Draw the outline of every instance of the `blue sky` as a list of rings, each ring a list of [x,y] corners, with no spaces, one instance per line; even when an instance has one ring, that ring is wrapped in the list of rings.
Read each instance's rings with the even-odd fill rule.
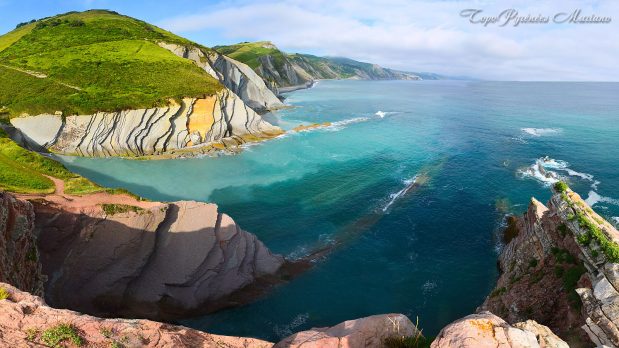
[[[0,33],[11,31],[17,23],[73,10],[79,11],[94,8],[109,9],[150,22],[208,46],[246,41],[270,40],[285,51],[349,57],[407,71],[428,71],[451,75],[467,75],[485,79],[506,80],[556,80],[619,81],[619,1],[567,0],[556,1],[514,0],[508,3],[485,0],[271,0],[250,1],[246,0],[222,1],[188,0],[162,1],[112,0],[0,0]],[[594,15],[613,18],[608,24],[577,24],[573,23],[523,24],[515,27],[511,21],[507,26],[475,24],[459,14],[463,9],[478,9],[483,11],[475,18],[496,16],[508,9],[517,10],[519,16],[536,15],[552,17],[559,13],[571,13],[579,8],[583,16]]]

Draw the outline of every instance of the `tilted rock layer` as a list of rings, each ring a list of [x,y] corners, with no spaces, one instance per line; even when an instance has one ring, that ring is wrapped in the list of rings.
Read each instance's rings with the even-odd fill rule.
[[[196,64],[222,83],[229,89],[237,95],[251,108],[259,112],[277,109],[285,106],[266,85],[260,76],[245,64],[218,53],[212,50],[205,52],[199,48],[195,47],[190,47],[161,42],[160,46],[169,50],[177,56],[192,60]]]
[[[34,213],[32,205],[28,202],[22,201],[7,193],[0,191],[0,282],[10,283],[23,290],[38,295],[43,295],[43,280],[35,236],[33,232],[34,226]]]
[[[231,305],[229,296],[260,279],[276,273],[284,261],[282,257],[272,254],[254,235],[244,231],[228,216],[218,212],[216,205],[195,202],[151,203],[147,208],[109,215],[98,206],[67,209],[50,202],[35,201],[36,231],[39,236],[39,247],[44,274],[49,275],[45,295],[48,302],[56,307],[68,308],[97,315],[151,318],[170,318],[186,316],[195,312],[207,312]]]
[[[43,336],[60,325],[67,325],[82,340],[82,346],[91,347],[163,347],[167,348],[184,347],[191,348],[195,347],[212,348],[266,348],[271,347],[273,343],[251,338],[235,337],[214,335],[183,327],[145,320],[102,319],[67,310],[54,309],[46,305],[42,299],[22,291],[8,284],[0,283],[0,287],[8,291],[10,295],[8,299],[0,300],[0,346],[7,347],[47,347]],[[70,344],[68,339],[59,343],[64,344]]]
[[[184,98],[180,104],[172,102],[170,106],[117,112],[102,112],[91,115],[83,115],[62,117],[58,115],[44,115],[13,118],[10,122],[36,145],[48,148],[54,152],[67,155],[94,156],[137,156],[154,155],[186,149],[200,145],[217,144],[216,146],[223,147],[242,144],[246,142],[269,138],[284,133],[281,129],[268,123],[233,93],[226,89],[212,96],[201,98]]]
[[[571,344],[581,344],[589,340],[597,345],[619,346],[619,266],[611,250],[619,241],[619,232],[595,212],[574,192],[568,189],[564,192],[554,194],[546,206],[533,199],[526,214],[515,221],[516,236],[507,244],[499,258],[499,265],[502,273],[495,289],[480,308],[499,314],[511,323],[531,318],[548,326],[561,336],[574,340]],[[602,244],[612,247],[603,248]],[[592,231],[597,231],[597,238]]]

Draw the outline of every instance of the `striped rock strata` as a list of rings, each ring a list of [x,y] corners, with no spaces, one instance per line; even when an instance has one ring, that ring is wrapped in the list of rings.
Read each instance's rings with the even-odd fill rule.
[[[206,53],[199,48],[161,42],[159,45],[178,56],[191,60],[197,65],[203,69],[237,95],[251,108],[259,112],[267,111],[282,108],[285,106],[270,89],[266,85],[262,78],[247,65],[230,58],[211,50]]]
[[[281,129],[266,122],[233,93],[226,89],[213,96],[202,98],[184,98],[180,104],[172,102],[170,106],[117,112],[100,112],[93,115],[68,116],[64,118],[59,115],[44,115],[14,118],[10,121],[30,142],[60,154],[86,156],[136,156],[155,155],[189,149],[210,144],[218,148],[222,148],[273,137],[283,133]]]

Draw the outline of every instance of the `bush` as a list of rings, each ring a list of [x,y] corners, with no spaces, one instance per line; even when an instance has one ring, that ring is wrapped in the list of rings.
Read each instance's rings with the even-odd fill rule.
[[[10,299],[10,293],[4,288],[0,288],[0,300]]]
[[[54,347],[62,347],[61,343],[67,341],[71,342],[74,346],[82,346],[84,342],[83,338],[79,335],[75,327],[69,324],[60,324],[46,330],[42,333],[41,339],[43,343],[49,346]]]
[[[558,182],[554,184],[554,188],[557,192],[561,193],[565,193],[569,187],[568,186],[565,182],[562,181],[558,181]]]
[[[112,215],[130,212],[136,212],[136,213],[144,211],[145,210],[141,208],[136,206],[120,204],[101,204],[102,208],[107,215]]]

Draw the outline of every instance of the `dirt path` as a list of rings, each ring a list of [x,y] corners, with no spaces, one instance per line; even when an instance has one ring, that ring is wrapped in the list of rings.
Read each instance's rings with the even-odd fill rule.
[[[162,207],[166,203],[156,202],[141,201],[127,194],[113,194],[105,192],[96,193],[78,196],[65,193],[65,185],[64,181],[50,176],[45,176],[54,182],[55,188],[54,194],[17,194],[16,196],[21,199],[44,199],[49,202],[62,206],[68,210],[79,211],[97,209],[101,209],[100,205],[105,204],[115,204],[136,206],[145,209],[149,209],[155,207]]]

